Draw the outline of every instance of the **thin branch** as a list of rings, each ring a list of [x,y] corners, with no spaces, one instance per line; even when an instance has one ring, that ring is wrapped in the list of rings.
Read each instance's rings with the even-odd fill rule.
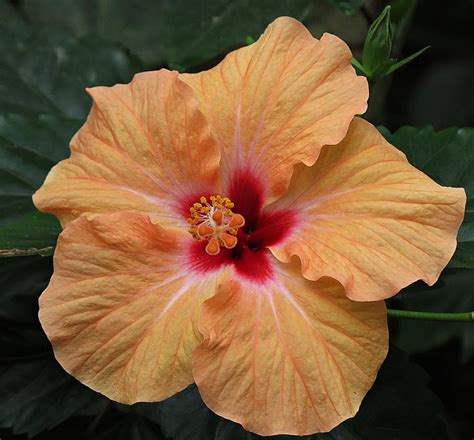
[[[427,320],[433,320],[457,322],[474,322],[474,312],[454,313],[423,312],[402,310],[391,309],[387,309],[387,313],[389,317],[402,318],[414,319]]]

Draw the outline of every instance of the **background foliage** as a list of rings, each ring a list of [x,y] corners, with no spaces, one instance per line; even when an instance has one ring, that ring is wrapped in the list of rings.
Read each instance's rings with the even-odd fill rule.
[[[431,288],[418,282],[390,300],[390,307],[412,310],[455,312],[474,311],[474,128],[474,101],[471,96],[474,61],[468,49],[473,47],[472,20],[474,4],[463,0],[451,0],[448,9],[442,1],[308,0],[212,0],[197,2],[189,0],[27,0],[0,0],[0,255],[9,256],[0,261],[0,438],[5,439],[160,439],[258,439],[237,425],[213,414],[203,404],[194,386],[159,404],[119,405],[85,387],[60,369],[37,319],[37,300],[52,272],[52,255],[60,226],[53,217],[35,212],[30,195],[39,187],[51,166],[68,155],[68,141],[83,122],[90,106],[84,87],[128,82],[135,72],[166,67],[183,71],[198,71],[215,65],[227,52],[257,38],[269,22],[281,15],[291,15],[303,21],[316,36],[329,31],[348,41],[356,58],[364,63],[363,48],[369,26],[389,3],[394,39],[385,59],[403,59],[430,44],[431,49],[395,73],[373,80],[370,107],[366,117],[380,128],[389,141],[406,153],[410,161],[441,184],[466,188],[469,199],[465,221],[460,232],[458,250],[437,284]],[[359,414],[328,433],[306,437],[317,440],[459,440],[473,438],[474,352],[474,327],[470,324],[392,319],[390,329],[393,345],[374,386],[365,399]]]

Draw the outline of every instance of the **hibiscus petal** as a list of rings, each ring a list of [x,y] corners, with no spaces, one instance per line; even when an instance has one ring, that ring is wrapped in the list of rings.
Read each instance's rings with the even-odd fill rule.
[[[181,255],[183,239],[192,240],[187,233],[164,228],[153,223],[146,214],[123,212],[96,216],[93,220],[82,216],[67,227],[60,236],[54,260],[55,272],[48,287],[40,298],[40,321],[53,346],[56,357],[65,370],[90,387],[114,400],[126,403],[163,400],[193,383],[190,361],[192,351],[201,340],[195,322],[201,303],[215,291],[214,274],[201,275],[198,279],[185,269]]]
[[[337,146],[324,149],[314,167],[297,167],[286,196],[273,205],[272,209],[290,208],[297,212],[300,224],[286,241],[270,249],[280,261],[289,261],[294,254],[301,258],[303,274],[306,278],[315,280],[323,276],[333,277],[343,284],[349,297],[355,300],[372,301],[389,297],[420,278],[430,285],[434,284],[456,249],[456,234],[463,219],[466,197],[463,189],[442,187],[408,163],[404,154],[389,144],[370,123],[358,118],[353,121],[345,139]]]
[[[365,78],[357,77],[351,65],[351,52],[345,43],[335,36],[325,33],[319,41],[313,38],[303,25],[291,18],[283,17],[274,21],[256,43],[231,53],[215,68],[198,74],[185,74],[181,76],[196,92],[204,113],[210,122],[212,131],[222,148],[224,176],[240,168],[252,167],[252,172],[264,179],[268,185],[268,195],[270,199],[283,193],[287,187],[295,163],[302,162],[310,166],[314,163],[322,146],[336,144],[342,140],[354,115],[365,112],[368,90]]]
[[[215,186],[220,155],[218,146],[210,136],[209,127],[202,114],[197,108],[198,104],[191,88],[179,79],[176,72],[160,71],[137,74],[129,84],[110,87],[96,87],[88,90],[93,99],[93,106],[87,121],[71,141],[71,157],[53,168],[42,187],[34,196],[34,202],[41,211],[57,214],[63,225],[83,213],[102,213],[131,210],[161,214],[162,221],[167,218],[182,218],[177,213],[190,197],[202,194]]]
[[[316,282],[305,280],[300,274],[301,270],[297,261],[290,265],[276,263],[274,281],[261,285],[239,282],[233,275],[223,280],[218,294],[203,304],[198,326],[205,340],[193,353],[193,374],[205,404],[217,414],[242,424],[245,429],[262,435],[287,434],[301,435],[328,431],[356,413],[363,398],[374,382],[378,370],[387,353],[388,337],[385,306],[383,302],[368,303],[354,302],[346,298],[341,284],[327,277]]]

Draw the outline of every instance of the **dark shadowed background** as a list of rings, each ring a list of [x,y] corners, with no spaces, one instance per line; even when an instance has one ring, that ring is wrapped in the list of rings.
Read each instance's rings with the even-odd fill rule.
[[[31,194],[40,185],[51,166],[68,155],[68,142],[88,113],[90,103],[84,87],[128,82],[135,72],[164,67],[193,72],[214,66],[227,52],[258,38],[269,22],[281,15],[290,15],[302,20],[316,37],[327,31],[338,35],[348,43],[359,61],[369,25],[388,4],[392,4],[392,17],[403,23],[394,44],[393,56],[403,58],[430,44],[429,50],[397,72],[377,82],[373,88],[367,120],[385,127],[384,134],[423,170],[441,183],[463,186],[474,191],[474,129],[459,130],[455,127],[474,127],[474,2],[470,0],[399,0],[395,1],[331,0],[160,0],[0,0],[0,243],[18,243],[43,249],[43,255],[0,258],[0,440],[19,439],[199,439],[237,440],[260,438],[211,413],[202,403],[194,386],[160,404],[118,405],[84,387],[65,373],[58,365],[37,320],[37,300],[52,272],[51,254],[59,227],[54,220],[38,217],[31,203]],[[390,319],[392,350],[358,415],[329,433],[306,437],[316,440],[465,440],[474,438],[474,324]],[[463,249],[432,289],[418,282],[390,301],[390,307],[413,310],[460,312],[474,310],[474,253],[472,224],[465,227]],[[439,152],[448,150],[454,157],[447,166]],[[23,230],[30,228],[27,239]]]

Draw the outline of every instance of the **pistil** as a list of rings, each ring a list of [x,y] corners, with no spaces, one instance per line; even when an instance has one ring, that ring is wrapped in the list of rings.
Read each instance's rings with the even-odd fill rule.
[[[238,229],[245,225],[245,220],[243,216],[232,211],[234,204],[229,198],[217,195],[209,197],[209,202],[206,197],[202,196],[199,202],[194,203],[190,210],[190,216],[187,220],[190,225],[189,231],[195,240],[200,241],[207,240],[206,251],[209,255],[218,255],[222,246],[228,249],[232,249],[236,246],[238,239],[237,240]]]

